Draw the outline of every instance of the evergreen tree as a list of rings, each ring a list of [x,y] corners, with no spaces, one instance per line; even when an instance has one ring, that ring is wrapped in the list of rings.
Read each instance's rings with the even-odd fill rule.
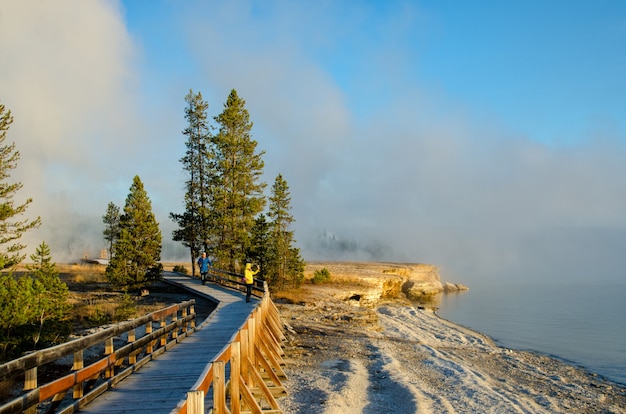
[[[288,282],[290,282],[292,287],[299,287],[304,279],[304,272],[306,264],[300,253],[300,249],[295,247],[291,247],[288,252],[287,265],[287,270]]]
[[[0,354],[3,360],[8,359],[20,353],[15,351],[20,349],[24,341],[24,335],[20,332],[20,328],[27,326],[36,313],[33,306],[33,279],[29,277],[24,277],[16,278],[11,271],[7,272],[0,272]]]
[[[251,245],[251,231],[256,216],[263,210],[265,203],[263,192],[266,184],[260,181],[264,165],[262,158],[264,151],[256,152],[257,143],[251,136],[252,125],[244,100],[238,97],[237,92],[233,89],[227,99],[222,113],[214,118],[218,125],[219,133],[213,137],[215,164],[217,174],[216,180],[211,183],[211,203],[213,216],[210,225],[211,232],[210,237],[214,245],[213,254],[223,267],[231,271],[238,271],[245,260],[245,256]]]
[[[15,218],[24,214],[28,206],[33,201],[30,197],[23,204],[16,206],[13,200],[14,195],[22,188],[22,183],[8,183],[7,180],[10,176],[10,171],[16,168],[21,153],[15,149],[15,143],[5,144],[6,134],[13,120],[10,110],[6,110],[4,105],[0,104],[0,258],[2,258],[2,269],[13,266],[23,260],[26,255],[21,253],[25,246],[18,242],[24,232],[40,225],[40,217],[33,221],[26,219],[20,220]]]
[[[65,319],[72,306],[68,303],[69,290],[66,284],[61,281],[55,263],[51,261],[51,255],[49,246],[43,241],[36,250],[35,254],[31,255],[30,257],[34,264],[26,267],[32,271],[32,277],[34,278],[33,287],[32,303],[34,307],[31,324],[36,328],[32,335],[32,339],[35,346],[40,341],[45,324],[49,321],[56,321],[61,322]],[[55,331],[53,329],[48,329],[48,334]]]
[[[270,226],[269,251],[270,261],[268,271],[272,279],[268,282],[276,287],[285,288],[288,281],[292,288],[299,286],[304,276],[304,262],[300,255],[299,249],[294,247],[294,233],[290,228],[294,220],[290,212],[291,208],[291,198],[288,185],[280,173],[276,178],[272,188],[268,215],[271,219]]]
[[[106,274],[110,283],[125,290],[132,289],[137,289],[147,286],[161,275],[162,269],[160,262],[162,243],[162,236],[157,222],[153,213],[150,200],[139,177],[135,176],[125,203],[123,213],[120,218],[120,231],[114,246],[114,254],[107,267]]]
[[[251,233],[251,244],[246,255],[249,261],[259,265],[260,270],[257,276],[259,278],[267,280],[267,265],[270,261],[269,240],[269,224],[264,214],[260,214],[255,220]]]
[[[26,266],[30,273],[21,275],[17,278],[11,271],[0,273],[0,356],[3,360],[8,357],[14,357],[28,350],[43,346],[48,346],[64,341],[70,332],[71,324],[68,317],[71,307],[68,301],[69,290],[66,284],[61,281],[55,263],[51,262],[50,249],[46,243],[42,242],[34,254],[30,256],[34,264]]]
[[[194,220],[195,216],[193,210],[188,210],[180,214],[171,212],[170,217],[180,228],[173,230],[172,235],[173,240],[182,242],[183,245],[189,248],[191,259],[192,276],[195,276],[196,266],[194,258],[199,257],[199,248],[200,244],[197,239],[197,235],[198,229]]]
[[[103,232],[103,235],[109,247],[109,261],[113,255],[113,250],[114,244],[118,236],[119,232],[120,218],[121,214],[120,212],[120,208],[112,202],[108,203],[106,214],[102,216],[103,222],[105,224],[105,228]]]
[[[188,177],[185,184],[186,190],[184,200],[186,209],[182,214],[170,213],[170,217],[180,227],[173,232],[173,240],[182,242],[189,249],[193,272],[195,275],[195,259],[203,251],[209,252],[209,223],[211,212],[211,193],[216,175],[212,152],[211,133],[212,129],[208,122],[208,103],[203,100],[201,93],[194,94],[191,89],[185,98],[186,106],[185,115],[188,125],[183,134],[187,137],[185,154],[180,160]]]

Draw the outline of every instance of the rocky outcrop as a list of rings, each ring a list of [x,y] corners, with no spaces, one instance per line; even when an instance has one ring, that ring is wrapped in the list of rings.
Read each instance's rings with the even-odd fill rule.
[[[312,277],[315,271],[325,268],[329,270],[333,282],[322,289],[336,298],[360,306],[373,307],[382,300],[398,299],[421,300],[426,300],[442,292],[448,292],[468,289],[465,285],[441,282],[438,267],[432,265],[424,264],[383,263],[371,262],[312,262],[307,264],[305,277]]]

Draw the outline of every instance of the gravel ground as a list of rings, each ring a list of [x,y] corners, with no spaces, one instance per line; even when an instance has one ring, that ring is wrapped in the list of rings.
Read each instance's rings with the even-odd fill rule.
[[[378,413],[626,413],[626,388],[577,367],[547,356],[497,347],[490,338],[440,318],[432,309],[415,307],[399,302],[381,303],[375,310],[352,306],[337,300],[317,300],[309,303],[277,305],[287,327],[286,366],[288,396],[280,399],[279,403],[286,413],[323,413],[327,414]]]

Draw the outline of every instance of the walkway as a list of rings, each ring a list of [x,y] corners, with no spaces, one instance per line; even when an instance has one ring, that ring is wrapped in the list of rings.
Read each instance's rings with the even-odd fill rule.
[[[197,331],[169,350],[128,377],[80,410],[81,413],[170,413],[185,396],[200,376],[206,366],[229,342],[259,302],[257,298],[252,297],[252,302],[246,303],[244,293],[230,289],[208,282],[203,286],[199,279],[164,271],[163,278],[168,281],[191,289],[219,303],[217,307],[199,327]]]

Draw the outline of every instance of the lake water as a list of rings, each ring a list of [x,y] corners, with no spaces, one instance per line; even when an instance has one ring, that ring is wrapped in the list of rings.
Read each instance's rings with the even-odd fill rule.
[[[613,381],[626,385],[626,282],[622,281],[604,282],[576,282],[565,285],[540,283],[531,284],[470,286],[470,291],[440,295],[438,314],[444,318],[490,336],[501,346],[521,350],[531,350],[558,357],[597,373]]]

